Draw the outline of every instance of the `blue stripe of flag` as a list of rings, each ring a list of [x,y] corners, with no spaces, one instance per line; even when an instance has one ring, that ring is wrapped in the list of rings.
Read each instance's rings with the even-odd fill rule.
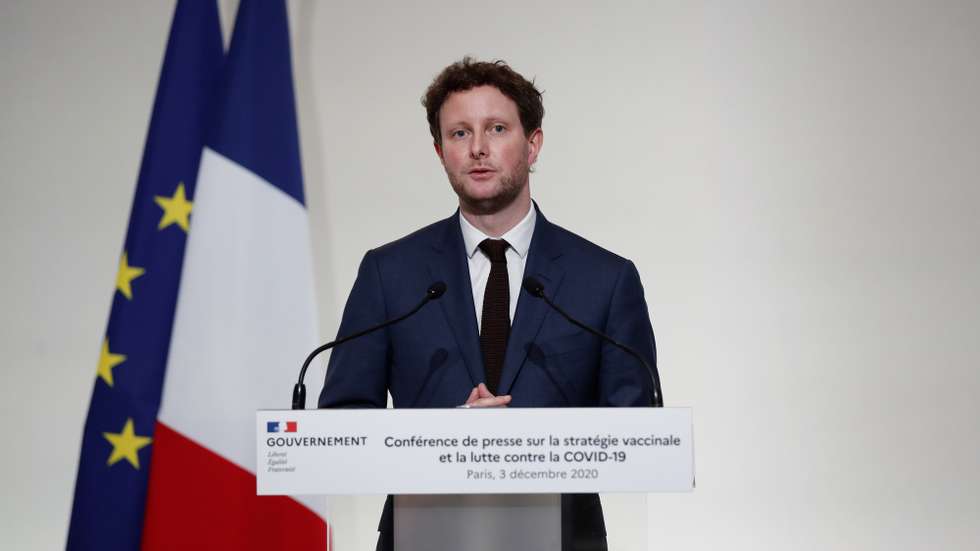
[[[192,200],[204,141],[213,119],[213,100],[223,64],[223,49],[216,1],[212,0],[180,0],[176,7],[162,67],[124,247],[129,265],[143,268],[144,274],[132,281],[132,300],[115,291],[106,335],[111,353],[127,356],[124,362],[113,369],[113,386],[97,376],[85,425],[67,544],[67,549],[137,550],[140,546],[152,443],[138,450],[138,469],[125,459],[107,465],[113,447],[103,433],[121,433],[128,419],[132,419],[135,435],[152,437],[161,396],[187,233],[176,224],[158,230],[163,211],[154,198],[174,196],[178,184],[183,183],[188,200]]]
[[[208,146],[272,184],[305,205],[301,171],[291,63],[288,23],[285,3],[281,0],[241,0],[227,60],[228,67],[221,85],[222,103],[219,108],[219,119],[208,141]]]

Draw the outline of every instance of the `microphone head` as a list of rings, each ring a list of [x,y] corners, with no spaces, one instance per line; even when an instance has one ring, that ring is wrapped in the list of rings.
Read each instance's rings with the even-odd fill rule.
[[[431,300],[440,298],[445,292],[447,288],[446,284],[442,281],[438,281],[429,286],[426,293],[429,299]]]
[[[538,280],[531,276],[529,276],[524,278],[522,286],[527,292],[536,297],[541,298],[544,296],[544,285]]]

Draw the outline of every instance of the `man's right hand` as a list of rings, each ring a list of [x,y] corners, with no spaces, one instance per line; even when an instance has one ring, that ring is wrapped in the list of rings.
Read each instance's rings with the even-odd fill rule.
[[[472,408],[497,407],[505,407],[511,400],[511,395],[496,396],[491,393],[484,383],[480,383],[478,386],[473,388],[463,407]]]

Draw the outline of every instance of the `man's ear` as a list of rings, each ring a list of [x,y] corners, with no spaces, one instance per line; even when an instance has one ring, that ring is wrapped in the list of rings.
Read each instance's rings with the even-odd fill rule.
[[[433,144],[435,151],[441,162],[443,161],[443,153],[441,145],[438,142],[434,141]]]
[[[527,162],[528,166],[533,166],[536,161],[541,149],[543,145],[543,132],[541,128],[538,128],[531,133],[528,137],[529,151]]]

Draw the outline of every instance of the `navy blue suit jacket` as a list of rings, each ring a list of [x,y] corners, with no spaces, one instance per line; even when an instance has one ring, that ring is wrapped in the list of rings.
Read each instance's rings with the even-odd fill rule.
[[[457,213],[396,241],[366,253],[349,298],[338,335],[346,335],[409,311],[419,302],[432,282],[443,281],[447,286],[446,294],[407,320],[333,350],[318,407],[386,407],[389,391],[395,407],[453,407],[463,403],[473,388],[485,378],[467,260]],[[512,396],[510,407],[650,406],[652,382],[646,369],[626,353],[577,328],[548,307],[546,303],[522,290],[512,323],[498,394]],[[546,220],[539,210],[524,272],[542,281],[547,295],[574,317],[638,351],[652,366],[656,365],[654,337],[639,276],[634,264]]]
[[[442,281],[448,286],[445,294],[407,320],[340,346],[333,350],[318,407],[386,407],[388,391],[396,408],[454,407],[464,403],[474,386],[485,380],[468,264],[457,214],[365,254],[346,306],[338,335],[348,335],[412,310],[433,282]],[[651,406],[652,380],[646,368],[629,355],[571,324],[540,299],[521,291],[512,323],[498,393],[512,395],[511,407]],[[634,264],[546,220],[539,210],[524,273],[543,282],[546,294],[572,316],[638,351],[654,367],[656,360],[654,338],[641,283]],[[598,495],[588,494],[562,496],[562,550],[605,549],[605,528]],[[392,549],[392,511],[390,498],[380,524],[379,550]]]

